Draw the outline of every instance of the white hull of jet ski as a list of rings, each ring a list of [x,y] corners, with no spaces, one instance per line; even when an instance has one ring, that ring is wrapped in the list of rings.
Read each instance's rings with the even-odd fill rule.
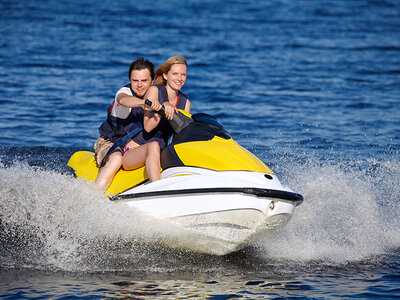
[[[286,187],[283,187],[275,175],[244,171],[216,171],[200,168],[183,166],[166,169],[162,173],[162,180],[139,185],[110,199],[123,202],[128,206],[136,209],[154,219],[167,221],[184,228],[185,233],[197,235],[196,239],[187,241],[181,240],[168,246],[172,247],[183,248],[191,251],[210,254],[223,255],[240,249],[252,243],[258,236],[270,233],[290,220],[296,206],[301,203],[302,197]]]

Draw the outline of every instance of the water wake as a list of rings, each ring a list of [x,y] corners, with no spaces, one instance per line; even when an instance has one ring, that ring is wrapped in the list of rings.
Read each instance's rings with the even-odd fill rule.
[[[292,167],[284,172],[290,175],[281,180],[305,196],[305,202],[296,209],[294,216],[289,224],[258,244],[260,250],[271,258],[304,261],[322,261],[328,264],[358,261],[388,253],[400,247],[400,165],[399,161],[380,162],[372,160],[367,160],[335,164],[331,163],[322,164],[314,160],[308,161],[305,165],[287,164]]]
[[[208,271],[231,269],[233,261],[236,268],[241,267],[236,258],[213,258],[181,252],[164,247],[182,240],[187,243],[195,242],[197,237],[171,224],[164,222],[156,222],[120,203],[110,201],[90,184],[67,175],[19,163],[6,167],[0,164],[0,267],[5,268],[30,268],[52,270],[95,272],[140,270],[166,272],[185,269]],[[365,162],[342,163],[338,165],[323,164],[313,159],[305,163],[285,164],[278,174],[282,182],[305,196],[305,202],[296,209],[293,219],[283,228],[259,241],[256,246],[257,255],[262,261],[267,258],[279,265],[279,261],[299,262],[320,261],[330,265],[360,261],[372,257],[386,254],[400,247],[400,176],[400,163],[368,161],[369,167],[365,168]],[[261,262],[254,262],[255,269]]]
[[[154,243],[158,245],[173,243],[183,231],[175,229],[173,225],[149,220],[143,215],[129,207],[110,201],[90,184],[67,175],[32,167],[18,163],[8,167],[0,166],[0,209],[1,213],[0,238],[0,266],[11,268],[21,267],[73,271],[110,271],[131,269],[133,264],[136,271],[142,266],[147,268],[155,257],[162,254]],[[187,235],[187,242],[197,237]]]

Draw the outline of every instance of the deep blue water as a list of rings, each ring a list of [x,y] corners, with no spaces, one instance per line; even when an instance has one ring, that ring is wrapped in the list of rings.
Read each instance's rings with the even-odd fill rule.
[[[0,0],[0,219],[0,298],[64,298],[193,298],[228,299],[232,298],[363,299],[400,297],[400,0],[363,1],[341,0],[301,1],[175,1],[10,1]],[[189,63],[188,78],[183,90],[192,102],[192,113],[203,112],[215,115],[238,142],[253,152],[272,168],[282,181],[304,196],[305,200],[287,226],[252,247],[225,257],[211,257],[168,250],[143,243],[156,229],[139,216],[135,219],[110,203],[90,186],[74,178],[65,163],[76,150],[91,150],[114,94],[127,81],[130,62],[138,56],[149,58],[158,66],[172,55],[183,55]],[[167,228],[159,234],[173,234],[173,228]]]

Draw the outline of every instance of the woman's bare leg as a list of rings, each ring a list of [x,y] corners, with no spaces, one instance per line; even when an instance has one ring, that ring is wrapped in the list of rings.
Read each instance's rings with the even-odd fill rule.
[[[152,142],[140,146],[130,150],[123,155],[122,160],[122,165],[123,169],[127,170],[131,170],[136,169],[144,165],[146,166],[146,170],[150,181],[155,181],[160,179],[160,150],[158,142]]]
[[[148,153],[146,157],[146,163],[145,161],[146,169],[150,182],[155,181],[160,179],[160,148],[158,143],[156,142],[152,142],[145,145],[148,145]]]
[[[99,169],[99,172],[96,178],[95,182],[95,186],[100,189],[104,191],[108,190],[107,189],[110,185],[115,175],[121,167],[122,165],[122,154],[119,152],[114,152],[109,156],[107,161],[105,165]]]

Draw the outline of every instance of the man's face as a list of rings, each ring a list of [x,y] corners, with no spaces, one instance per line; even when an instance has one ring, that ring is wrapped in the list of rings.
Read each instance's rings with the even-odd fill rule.
[[[141,70],[133,70],[131,73],[131,87],[134,92],[138,97],[143,98],[145,94],[151,85],[152,83],[151,75],[149,70],[147,69],[143,69]]]

